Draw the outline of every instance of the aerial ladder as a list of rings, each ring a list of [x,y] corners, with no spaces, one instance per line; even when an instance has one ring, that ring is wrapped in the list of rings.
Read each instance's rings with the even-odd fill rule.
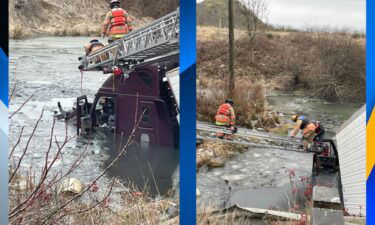
[[[178,63],[179,51],[179,8],[177,10],[169,14],[158,19],[144,27],[126,34],[120,39],[116,40],[99,50],[91,54],[79,57],[80,64],[79,69],[83,71],[101,71],[105,72],[106,69],[116,66],[126,71],[130,71],[133,67],[148,64],[158,63],[163,62],[168,68],[176,67],[176,59]]]
[[[179,75],[176,69],[179,65],[179,30],[180,16],[179,7],[175,11],[162,17],[143,27],[126,34],[120,39],[116,40],[100,49],[90,54],[79,57],[78,59],[80,63],[79,70],[84,71],[103,71],[103,73],[110,73],[114,72],[114,68],[119,68],[124,74],[129,74],[135,69],[146,65],[155,64],[167,72],[162,78],[164,87],[168,95],[168,102],[173,114],[179,114]]]
[[[320,161],[322,165],[336,168],[338,164],[338,154],[336,146],[333,139],[325,139],[320,143],[314,142],[308,151],[302,149],[302,141],[295,138],[290,138],[282,135],[272,134],[268,132],[259,131],[242,128],[238,128],[235,140],[228,140],[216,138],[215,132],[219,132],[229,134],[233,132],[228,128],[224,127],[215,125],[207,122],[197,121],[196,127],[197,131],[197,135],[196,137],[198,141],[218,141],[226,143],[246,145],[251,147],[260,148],[265,148],[270,149],[291,151],[305,153],[312,153],[316,154]],[[329,146],[330,152],[328,156],[323,154],[325,146]]]
[[[196,126],[197,130],[197,140],[208,140],[217,141],[236,144],[240,144],[263,148],[271,148],[276,149],[293,151],[304,152],[301,148],[300,150],[301,142],[298,140],[292,139],[281,135],[271,134],[266,132],[251,130],[243,128],[239,128],[236,134],[236,139],[232,140],[219,139],[215,137],[214,133],[219,132],[229,134],[233,132],[228,128],[219,126],[206,122],[198,121]]]

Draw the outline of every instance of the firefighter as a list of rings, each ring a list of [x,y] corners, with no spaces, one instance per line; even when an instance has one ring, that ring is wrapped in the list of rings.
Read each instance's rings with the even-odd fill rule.
[[[120,4],[119,0],[111,0],[110,5],[111,11],[106,15],[102,28],[102,38],[103,38],[107,35],[109,39],[108,40],[109,44],[110,43],[115,40],[122,38],[123,35],[133,30],[132,22],[130,17],[129,15],[124,9],[120,8]]]
[[[104,45],[97,39],[92,39],[89,43],[84,45],[85,53],[86,51],[86,56],[104,47]]]
[[[311,143],[312,143],[315,136],[316,125],[315,127],[314,123],[310,122],[308,118],[304,116],[292,115],[291,119],[294,123],[295,121],[295,126],[292,132],[291,136],[293,139],[301,128],[302,135],[303,147],[303,148],[306,152],[309,148]]]
[[[323,125],[320,121],[315,121],[314,124],[316,128],[315,130],[315,134],[314,141],[322,142],[324,139],[325,129]]]
[[[229,99],[228,99],[221,105],[220,105],[218,109],[215,117],[216,125],[227,127],[229,127],[233,134],[235,131],[235,126],[234,128],[235,123],[235,119],[236,119],[233,107],[233,100]],[[221,132],[217,132],[216,135],[219,138],[224,138],[228,140],[232,140],[234,135],[230,134],[225,134]]]

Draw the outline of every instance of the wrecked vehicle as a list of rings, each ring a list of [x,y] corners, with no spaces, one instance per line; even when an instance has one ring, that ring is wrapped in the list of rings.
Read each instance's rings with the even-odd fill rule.
[[[123,38],[109,44],[90,54],[79,57],[80,64],[79,71],[101,71],[105,74],[111,74],[103,84],[95,96],[93,102],[89,102],[86,95],[78,97],[73,112],[65,112],[59,103],[60,114],[58,117],[68,120],[76,118],[77,135],[104,127],[123,137],[134,136],[136,141],[141,141],[150,143],[177,147],[179,139],[179,76],[178,72],[179,62],[179,9],[157,20],[145,27],[127,34]]]

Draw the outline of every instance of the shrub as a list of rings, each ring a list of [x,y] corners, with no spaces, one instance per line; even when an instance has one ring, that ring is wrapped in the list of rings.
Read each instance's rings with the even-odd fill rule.
[[[234,108],[237,119],[236,124],[252,129],[253,125],[252,121],[257,120],[261,120],[266,117],[264,116],[265,108],[265,98],[264,87],[262,82],[254,82],[256,83],[244,80],[239,81],[241,82],[237,82],[233,98],[234,104]],[[224,86],[222,83],[221,87],[217,87],[214,89],[212,87],[199,93],[197,99],[197,119],[200,120],[214,122],[214,118],[218,108],[225,101],[226,97],[224,91]],[[258,126],[262,126],[262,121]]]
[[[22,39],[20,38],[24,37],[25,33],[23,27],[21,25],[18,25],[14,26],[11,30],[11,36],[15,39]]]

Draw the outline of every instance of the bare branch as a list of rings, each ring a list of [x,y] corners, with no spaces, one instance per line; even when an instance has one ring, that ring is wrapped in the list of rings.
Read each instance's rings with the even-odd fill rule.
[[[30,136],[22,154],[15,169],[9,179],[8,183],[10,183],[20,167],[22,161],[28,149],[29,143],[30,145],[31,139],[32,139],[39,124],[43,116],[44,111],[44,107],[42,111],[42,112],[34,127],[34,128]]]
[[[16,148],[20,143],[23,133],[25,127],[24,125],[21,129],[21,131],[19,135],[18,139],[16,143],[13,147],[8,157],[9,160],[13,155],[14,152]]]
[[[23,102],[21,106],[14,112],[9,116],[9,120],[10,119],[22,109],[26,103],[30,101],[32,99],[33,95],[32,95],[24,102]]]
[[[16,89],[17,83],[14,84],[16,85],[14,85],[10,95],[9,98],[8,103],[10,103],[14,95]]]

